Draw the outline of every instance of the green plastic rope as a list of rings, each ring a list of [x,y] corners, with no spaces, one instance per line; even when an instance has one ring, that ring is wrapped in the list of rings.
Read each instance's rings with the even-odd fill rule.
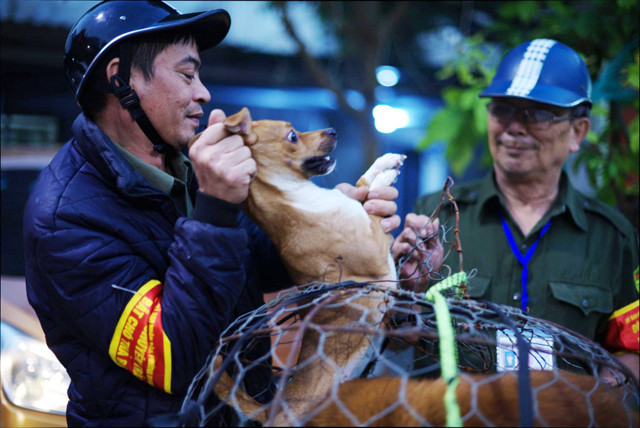
[[[457,365],[458,357],[454,339],[455,335],[446,299],[440,292],[453,287],[458,287],[467,280],[467,276],[465,272],[459,272],[429,288],[425,295],[426,300],[434,303],[434,307],[440,340],[441,375],[447,384],[447,389],[444,396],[445,407],[447,412],[446,419],[446,425],[452,427],[462,427],[462,422],[460,412],[455,393],[455,390],[459,382]]]

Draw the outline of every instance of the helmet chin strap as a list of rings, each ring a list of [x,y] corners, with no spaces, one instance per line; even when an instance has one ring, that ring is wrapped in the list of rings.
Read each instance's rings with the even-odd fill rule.
[[[119,72],[111,77],[110,84],[114,94],[118,99],[123,108],[129,111],[132,117],[137,123],[146,136],[152,142],[154,150],[162,154],[168,154],[174,149],[162,139],[153,126],[142,108],[140,104],[140,100],[136,92],[129,86],[131,63],[131,48],[130,44],[125,42],[120,45],[120,57]]]

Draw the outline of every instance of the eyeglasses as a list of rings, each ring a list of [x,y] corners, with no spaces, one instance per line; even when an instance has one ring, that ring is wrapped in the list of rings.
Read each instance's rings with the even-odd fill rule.
[[[549,129],[551,125],[557,122],[565,120],[573,120],[573,116],[555,116],[551,111],[540,109],[524,109],[515,107],[509,104],[501,103],[489,103],[487,106],[489,113],[496,122],[506,127],[512,122],[517,112],[521,113],[528,130],[541,131]]]

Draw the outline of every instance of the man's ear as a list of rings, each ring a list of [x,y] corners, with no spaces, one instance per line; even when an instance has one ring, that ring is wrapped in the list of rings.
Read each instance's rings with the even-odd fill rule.
[[[590,127],[590,122],[589,118],[584,117],[580,117],[573,120],[571,124],[571,131],[570,152],[576,152],[579,150],[581,142],[585,139]]]
[[[119,58],[117,57],[111,60],[107,65],[106,69],[106,73],[107,81],[109,82],[111,81],[111,77],[119,72]]]

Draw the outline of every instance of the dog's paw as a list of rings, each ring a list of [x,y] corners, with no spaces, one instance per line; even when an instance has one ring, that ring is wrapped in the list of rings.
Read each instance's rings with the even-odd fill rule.
[[[388,169],[377,174],[374,178],[369,188],[369,192],[370,191],[376,188],[392,185],[397,180],[397,176],[401,173],[398,169]]]
[[[401,167],[406,156],[404,155],[392,153],[387,153],[376,160],[358,182],[358,185],[369,185],[371,190],[377,187],[381,187],[391,185],[396,181],[400,166]]]
[[[399,154],[393,153],[387,153],[375,160],[370,168],[381,172],[391,169],[396,169],[403,165],[404,158],[406,160],[406,155]]]

